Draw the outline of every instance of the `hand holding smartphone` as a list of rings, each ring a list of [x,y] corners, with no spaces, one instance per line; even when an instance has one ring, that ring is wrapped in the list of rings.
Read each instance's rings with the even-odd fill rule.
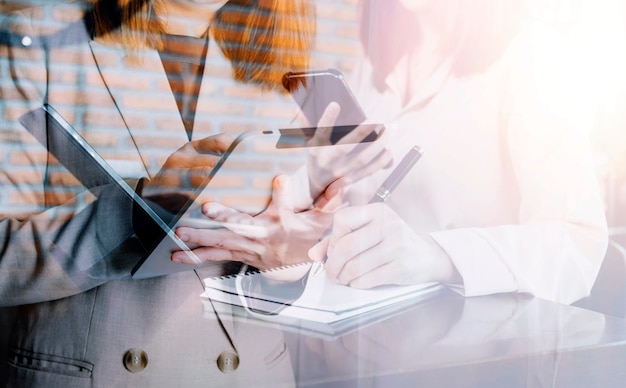
[[[342,73],[337,68],[304,72],[288,73],[283,76],[283,85],[299,106],[311,127],[316,127],[319,123],[330,104],[334,103],[338,105],[340,110],[335,120],[333,129],[330,139],[330,144],[336,144],[341,138],[364,122],[367,118],[348,86]],[[379,135],[378,131],[371,131],[361,142],[370,142],[375,140]]]

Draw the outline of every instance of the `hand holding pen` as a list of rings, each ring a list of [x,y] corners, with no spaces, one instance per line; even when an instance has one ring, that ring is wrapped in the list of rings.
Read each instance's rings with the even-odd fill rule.
[[[376,191],[374,195],[369,202],[370,203],[384,202],[389,199],[390,195],[397,186],[404,178],[421,157],[424,152],[418,147],[414,145],[408,152]],[[312,270],[312,273],[315,277],[324,271],[324,266],[329,256],[325,255],[322,261],[314,263]],[[329,234],[332,229],[330,227],[326,232],[323,237]]]

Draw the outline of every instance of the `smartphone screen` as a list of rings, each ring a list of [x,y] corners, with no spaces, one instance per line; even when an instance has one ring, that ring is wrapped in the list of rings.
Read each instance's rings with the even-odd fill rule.
[[[334,125],[343,129],[340,131],[333,131],[330,142],[334,144],[342,137],[351,131],[345,129],[355,128],[366,120],[366,116],[348,86],[342,73],[335,69],[326,69],[307,72],[285,74],[283,78],[283,85],[299,106],[311,127],[317,125],[329,104],[335,102],[340,106],[340,112]],[[377,134],[372,132],[363,141],[372,141],[377,138]]]

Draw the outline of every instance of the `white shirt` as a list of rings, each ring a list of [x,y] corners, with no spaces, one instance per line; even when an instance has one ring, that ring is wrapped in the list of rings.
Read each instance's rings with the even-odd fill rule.
[[[501,58],[485,72],[460,78],[452,75],[445,63],[405,106],[392,85],[407,78],[401,74],[391,74],[387,79],[387,89],[378,92],[371,84],[371,64],[366,61],[357,66],[352,86],[366,113],[373,119],[386,125],[386,139],[397,163],[411,146],[418,145],[424,150],[424,156],[395,191],[388,203],[416,233],[429,234],[447,252],[464,280],[458,290],[467,296],[506,292],[527,292],[543,298],[570,303],[588,294],[597,275],[607,244],[607,232],[603,206],[593,168],[589,135],[594,109],[589,96],[580,92],[583,78],[572,64],[576,63],[563,37],[541,26],[533,25],[521,31]],[[361,182],[361,189],[373,191],[391,170],[383,170]]]

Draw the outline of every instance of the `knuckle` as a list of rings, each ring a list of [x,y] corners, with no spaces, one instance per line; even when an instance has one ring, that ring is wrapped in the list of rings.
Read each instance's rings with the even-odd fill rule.
[[[358,264],[357,260],[351,260],[344,265],[342,272],[348,279],[353,279],[358,278],[359,274],[360,276],[361,266]]]

